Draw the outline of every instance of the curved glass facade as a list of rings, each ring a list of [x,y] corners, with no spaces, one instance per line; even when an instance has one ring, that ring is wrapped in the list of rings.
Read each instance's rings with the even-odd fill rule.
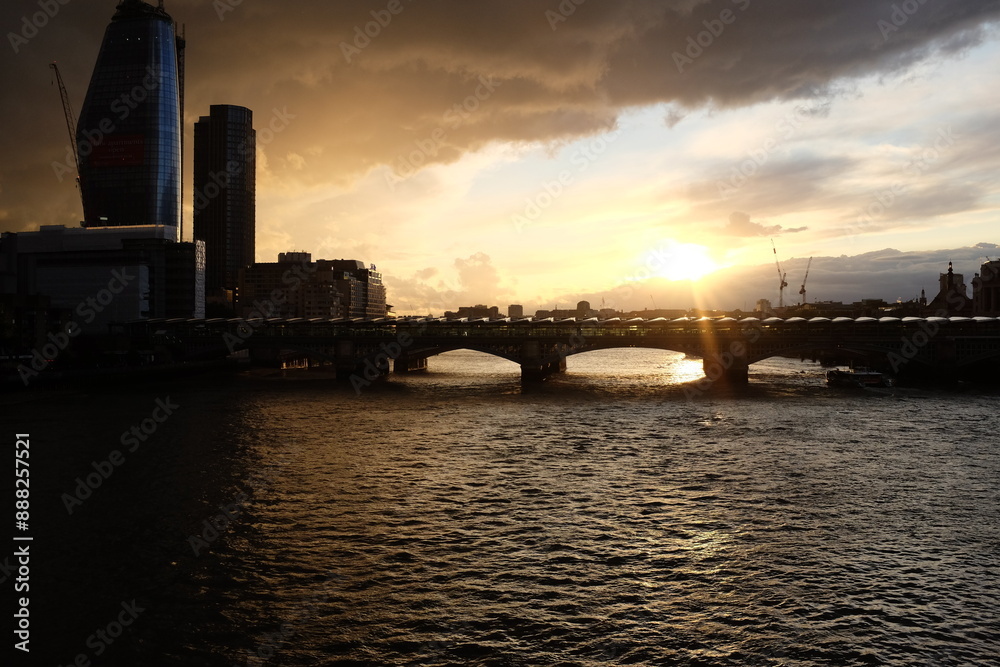
[[[123,0],[106,31],[78,124],[77,136],[86,227],[149,225],[180,226],[181,212],[181,125],[177,50],[172,18],[162,10],[137,0]]]

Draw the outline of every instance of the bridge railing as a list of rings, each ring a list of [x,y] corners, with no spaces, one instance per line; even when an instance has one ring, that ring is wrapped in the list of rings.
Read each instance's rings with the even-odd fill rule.
[[[442,338],[531,338],[546,339],[575,337],[592,338],[636,338],[701,335],[741,336],[751,338],[797,336],[820,337],[838,336],[855,340],[882,340],[894,336],[908,336],[918,331],[931,332],[935,335],[967,337],[995,337],[1000,335],[1000,322],[995,318],[861,318],[765,319],[658,319],[651,320],[471,321],[389,319],[370,321],[361,320],[283,319],[146,320],[120,325],[135,338],[166,337],[203,340],[226,335],[301,338],[335,338],[342,337],[383,339],[404,333],[411,336]]]

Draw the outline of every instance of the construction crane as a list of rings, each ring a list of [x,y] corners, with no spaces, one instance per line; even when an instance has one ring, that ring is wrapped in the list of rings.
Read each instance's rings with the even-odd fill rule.
[[[772,247],[779,277],[779,307],[784,307],[783,298],[784,289],[789,286],[786,280],[787,273],[783,273],[779,262],[775,245],[772,238]]]
[[[72,109],[67,91],[56,62],[52,62],[49,67],[54,71],[60,94],[72,151],[74,161],[74,165],[77,170],[76,184],[81,193],[81,201],[82,199],[82,191],[80,177],[80,165],[76,135],[76,125],[75,116]]]
[[[802,305],[806,305],[806,297],[807,293],[806,288],[806,284],[808,279],[809,273],[811,267],[812,257],[810,257],[805,274],[799,293],[802,297]]]

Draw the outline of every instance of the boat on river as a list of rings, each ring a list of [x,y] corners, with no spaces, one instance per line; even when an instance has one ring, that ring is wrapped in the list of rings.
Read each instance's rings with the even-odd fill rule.
[[[863,367],[854,367],[847,369],[835,369],[827,372],[827,382],[829,386],[866,388],[873,387],[892,387],[893,383],[890,377],[878,371]]]

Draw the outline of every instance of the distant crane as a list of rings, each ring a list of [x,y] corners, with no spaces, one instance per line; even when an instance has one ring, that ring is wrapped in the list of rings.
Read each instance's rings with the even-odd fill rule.
[[[779,307],[784,307],[783,298],[784,289],[789,286],[786,280],[787,273],[782,272],[775,245],[772,238],[772,246],[779,277]]]
[[[806,305],[806,297],[807,293],[806,288],[806,284],[808,279],[809,273],[811,267],[812,257],[810,257],[805,274],[799,293],[802,297],[802,305]]]
[[[76,135],[76,127],[75,116],[72,109],[67,91],[56,62],[51,62],[50,67],[54,72],[59,89],[73,156],[74,161],[74,165],[77,170],[76,185],[81,194],[81,202],[82,200],[82,190],[80,176],[80,163]]]

